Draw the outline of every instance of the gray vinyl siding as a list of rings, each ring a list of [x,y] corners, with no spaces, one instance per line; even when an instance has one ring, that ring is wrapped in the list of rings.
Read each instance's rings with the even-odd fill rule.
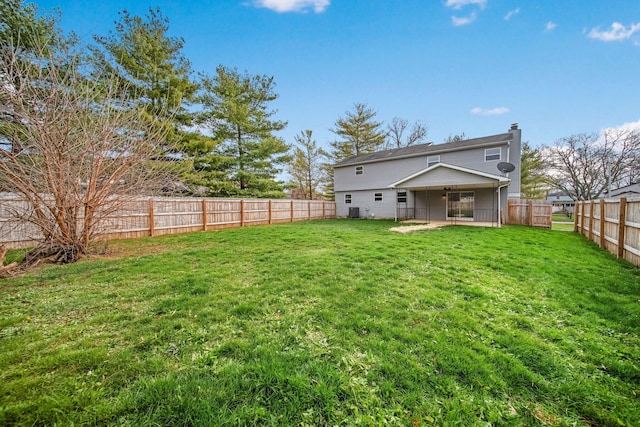
[[[336,213],[337,217],[348,217],[350,207],[355,207],[359,208],[359,216],[363,218],[373,215],[374,218],[394,218],[396,214],[396,189],[375,189],[371,190],[355,191],[335,191],[336,209]],[[382,202],[373,201],[375,193],[383,193],[383,198]],[[345,194],[351,194],[351,204],[344,203]],[[408,190],[408,202],[413,203],[413,196]]]
[[[415,158],[392,160],[384,162],[369,163],[364,165],[364,171],[362,175],[355,175],[355,166],[348,166],[335,168],[334,175],[335,191],[350,191],[386,188],[391,184],[407,176],[426,168],[426,157],[417,157]]]
[[[381,161],[364,164],[363,174],[355,175],[355,165],[341,167],[336,167],[334,171],[335,191],[353,191],[388,187],[389,185],[426,168],[428,155],[416,157]],[[501,150],[501,160],[489,161],[484,161],[484,147],[439,154],[441,163],[446,163],[494,175],[498,175],[497,165],[500,161],[506,161],[507,155],[507,145],[502,145]],[[510,175],[516,175],[515,171]]]
[[[408,187],[437,186],[455,186],[462,185],[464,188],[464,184],[468,182],[468,178],[470,174],[442,167],[441,168],[431,171],[428,176],[420,175],[402,184]],[[474,176],[473,178],[475,182],[491,185],[496,183],[495,179],[479,176]]]
[[[508,197],[519,198],[520,196],[521,181],[520,177],[521,173],[521,129],[510,130],[513,135],[513,140],[510,145],[509,151],[510,156],[508,160],[504,160],[511,163],[515,166],[515,170],[506,175],[512,180],[508,188]]]

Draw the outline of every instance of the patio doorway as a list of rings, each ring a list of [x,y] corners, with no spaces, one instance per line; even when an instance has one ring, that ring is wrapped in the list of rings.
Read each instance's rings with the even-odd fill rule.
[[[474,192],[470,191],[464,192],[447,192],[447,219],[474,221]]]

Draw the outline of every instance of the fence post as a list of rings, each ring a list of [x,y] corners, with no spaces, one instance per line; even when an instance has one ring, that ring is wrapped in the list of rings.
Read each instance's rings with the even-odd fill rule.
[[[585,213],[586,201],[582,201],[581,204],[581,234],[584,235],[585,229]]]
[[[579,202],[575,202],[577,203],[574,203],[574,213],[573,211],[574,219],[574,232],[578,232],[578,209],[580,205]]]
[[[272,224],[272,201],[273,200],[269,199],[268,204],[268,224]]]
[[[620,199],[619,214],[619,219],[618,242],[618,249],[617,258],[624,258],[624,244],[625,240],[626,220],[626,205],[627,199],[623,197]]]
[[[601,248],[605,248],[606,241],[605,236],[605,201],[604,199],[600,199],[600,246]]]
[[[149,227],[150,237],[154,236],[154,228],[155,223],[154,214],[154,203],[153,199],[149,199]]]
[[[322,204],[322,218],[323,220],[326,219],[325,208],[325,202],[323,199]]]
[[[593,241],[593,230],[594,210],[594,202],[592,199],[590,202],[590,206],[589,225],[589,234],[588,236],[589,240]]]
[[[294,220],[294,202],[295,201],[291,200],[290,213],[290,222],[293,222]]]
[[[311,200],[309,200],[308,202],[307,200],[308,210],[308,220],[311,220],[311,210],[312,212],[311,205]]]
[[[207,217],[207,206],[206,199],[203,199],[202,202],[202,209],[203,227],[203,231],[206,231],[207,229],[208,218]]]
[[[527,205],[528,213],[527,211],[528,216],[528,220],[527,218],[528,224],[526,225],[530,226],[533,226],[534,217],[533,206],[533,202],[532,200],[528,200]]]
[[[244,201],[242,198],[240,201],[240,226],[243,227],[244,227]]]

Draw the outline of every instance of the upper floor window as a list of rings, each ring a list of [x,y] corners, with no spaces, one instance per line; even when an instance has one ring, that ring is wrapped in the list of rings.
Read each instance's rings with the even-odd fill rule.
[[[355,169],[355,174],[358,175],[362,175],[364,171],[364,166],[356,166]]]
[[[501,148],[499,147],[497,148],[491,148],[485,149],[484,153],[485,157],[485,161],[488,161],[501,160]]]
[[[351,204],[352,200],[352,195],[350,194],[345,194],[344,199],[345,204]]]
[[[436,156],[429,156],[427,159],[427,167],[430,167],[440,163],[440,156],[438,155]]]
[[[407,192],[405,191],[399,191],[397,194],[397,203],[406,203],[407,201]]]
[[[379,192],[380,193],[374,193],[374,201],[383,201],[383,193]]]

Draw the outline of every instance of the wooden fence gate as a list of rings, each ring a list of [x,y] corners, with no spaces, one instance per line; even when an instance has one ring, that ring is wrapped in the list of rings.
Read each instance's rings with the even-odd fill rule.
[[[552,224],[552,203],[548,201],[544,200],[516,199],[508,199],[508,208],[507,223],[544,228],[551,228]]]

